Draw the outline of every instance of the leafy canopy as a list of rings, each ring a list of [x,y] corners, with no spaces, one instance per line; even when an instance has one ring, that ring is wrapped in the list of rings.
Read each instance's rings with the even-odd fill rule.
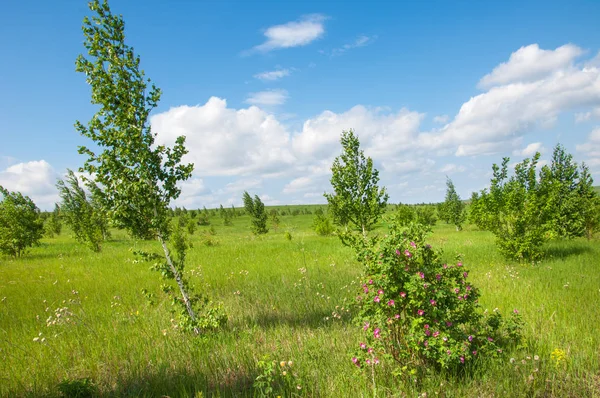
[[[2,201],[0,201],[0,253],[16,257],[21,256],[27,248],[38,244],[43,235],[44,231],[43,221],[40,216],[40,211],[31,199],[27,196],[22,195],[20,192],[10,192],[6,189],[0,186],[0,195],[2,195]]]

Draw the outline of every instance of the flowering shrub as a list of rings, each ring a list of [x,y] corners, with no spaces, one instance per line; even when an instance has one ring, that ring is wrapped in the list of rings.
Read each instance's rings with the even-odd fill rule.
[[[383,361],[400,365],[400,369],[414,369],[425,366],[448,369],[466,364],[480,356],[499,356],[507,345],[520,342],[521,319],[516,309],[507,320],[496,310],[490,314],[484,313],[478,303],[479,290],[468,281],[469,271],[459,260],[453,264],[445,264],[440,261],[440,253],[424,242],[427,231],[426,227],[413,224],[403,230],[393,221],[389,233],[384,238],[354,239],[353,244],[360,261],[364,263],[365,273],[356,299],[359,309],[356,320],[364,332],[363,340],[352,357],[352,361],[357,367],[374,366]]]

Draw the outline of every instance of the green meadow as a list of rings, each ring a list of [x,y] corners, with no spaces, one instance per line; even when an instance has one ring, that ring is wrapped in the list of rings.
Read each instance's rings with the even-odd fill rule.
[[[546,259],[533,265],[507,262],[496,252],[493,235],[468,225],[459,233],[453,226],[437,223],[428,243],[442,251],[449,262],[460,252],[474,284],[480,288],[482,308],[508,313],[517,308],[525,320],[525,345],[497,359],[487,358],[458,374],[432,373],[418,383],[402,382],[385,363],[368,373],[361,373],[349,360],[360,339],[360,327],[352,323],[352,303],[358,291],[356,280],[362,270],[351,249],[343,246],[337,237],[320,237],[311,229],[313,215],[280,216],[280,227],[259,238],[251,234],[249,216],[235,217],[232,226],[223,226],[220,217],[210,218],[216,234],[211,236],[213,245],[204,244],[210,227],[200,227],[191,238],[194,246],[188,253],[186,271],[197,288],[223,304],[229,319],[224,329],[199,337],[178,331],[172,324],[171,304],[160,290],[160,274],[149,269],[149,264],[136,261],[133,251],[141,249],[159,252],[158,242],[132,240],[122,231],[115,230],[98,254],[75,242],[67,230],[55,238],[47,238],[21,258],[0,257],[0,396],[60,396],[59,383],[89,378],[97,387],[98,395],[105,397],[138,397],[260,396],[261,391],[254,382],[263,371],[258,361],[284,361],[288,388],[272,396],[347,397],[376,396],[446,397],[600,397],[600,245],[598,240],[554,241],[545,246]],[[383,223],[373,233],[386,233]]]

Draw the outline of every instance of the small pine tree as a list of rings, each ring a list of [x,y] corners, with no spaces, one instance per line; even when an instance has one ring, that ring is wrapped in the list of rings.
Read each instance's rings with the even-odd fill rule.
[[[255,235],[264,234],[268,233],[267,222],[267,214],[263,203],[260,198],[255,194],[254,200],[246,190],[243,195],[243,200],[245,209],[248,214],[250,214],[251,218],[252,230]]]
[[[456,230],[459,231],[462,229],[462,225],[466,219],[465,206],[460,197],[457,193],[455,189],[454,185],[451,179],[447,177],[447,189],[446,196],[443,208],[446,216],[449,221],[456,226]]]

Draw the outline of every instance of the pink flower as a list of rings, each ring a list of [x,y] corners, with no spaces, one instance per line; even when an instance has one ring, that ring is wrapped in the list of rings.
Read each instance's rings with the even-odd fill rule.
[[[464,278],[467,278],[468,274],[468,272],[464,272],[463,275]]]
[[[417,312],[419,316],[422,316],[424,314],[424,310],[419,309]]]
[[[431,327],[427,324],[425,324],[424,327],[424,329],[428,329]]]
[[[374,358],[374,364],[379,364],[379,359],[378,358]]]
[[[373,284],[373,280],[371,278],[368,283],[371,284]]]
[[[418,272],[418,276],[422,279],[426,278],[425,277],[424,273],[422,272]]]
[[[491,342],[493,341],[493,338],[489,337],[487,337],[487,340]]]
[[[375,296],[373,300],[374,302],[378,303],[380,302],[380,298],[379,296]]]
[[[470,286],[466,286],[466,290],[469,291],[473,288]]]
[[[389,300],[387,303],[388,306],[394,306],[395,304],[394,300]]]
[[[459,301],[460,300],[463,300],[463,296],[458,296]]]
[[[424,289],[427,289],[429,286],[430,285],[426,283],[424,284],[423,285]]]
[[[364,292],[366,295],[369,291],[368,287],[364,287]]]
[[[396,255],[400,256],[401,254],[401,253],[397,248],[395,252],[396,252]]]
[[[426,339],[423,344],[424,344],[425,347],[428,347],[428,342]]]
[[[447,264],[443,264],[443,268],[446,269],[448,268]]]
[[[366,349],[366,344],[361,342],[360,344],[360,348],[362,349]]]
[[[433,307],[434,306],[436,305],[436,301],[432,299],[431,298],[430,303]]]
[[[460,289],[459,288],[455,288],[454,291],[457,295],[460,291]]]
[[[410,244],[413,248],[416,248],[416,243],[411,241]]]
[[[358,364],[358,358],[354,357],[353,356],[352,361],[354,364]]]
[[[374,331],[374,337],[376,338],[380,338],[380,329],[378,328],[377,327]]]
[[[373,351],[373,348],[368,348],[368,353],[371,353],[369,354],[373,353],[374,349]]]
[[[463,265],[462,262],[458,262],[457,265],[457,267],[461,267]]]
[[[443,338],[442,338],[445,343],[448,339],[448,338],[444,336]]]
[[[400,296],[403,298],[407,297],[406,296],[406,293],[404,292],[400,292]]]
[[[404,255],[409,258],[413,257],[412,256],[412,255],[408,249],[404,251]]]
[[[425,334],[428,336],[432,335],[431,334],[431,331],[429,330],[425,330]]]
[[[385,292],[381,289],[379,289],[377,293],[379,294],[377,295],[383,295],[384,293]]]
[[[462,355],[460,358],[460,362],[464,364],[465,360],[465,359]]]
[[[440,333],[439,331],[435,331],[433,334],[433,337],[438,337]]]
[[[395,317],[397,319],[399,319],[400,318],[400,314],[396,314]]]
[[[446,325],[447,327],[451,327],[452,326],[452,322],[446,321]]]
[[[441,275],[439,274],[438,275],[437,273],[436,278],[438,281],[441,279]]]
[[[366,330],[364,331],[368,330],[369,326],[370,326],[369,322],[366,322],[363,327],[363,330]]]
[[[365,361],[367,364],[371,364],[371,363],[370,359],[366,359]]]
[[[473,350],[475,351],[472,351],[472,353],[475,357],[477,354],[477,350]]]
[[[516,314],[517,314],[520,312],[516,309],[515,309],[512,311]]]
[[[447,350],[447,355],[451,355],[451,351],[449,350]]]
[[[473,341],[473,337],[474,336],[470,335],[468,337],[469,342],[472,342]]]

